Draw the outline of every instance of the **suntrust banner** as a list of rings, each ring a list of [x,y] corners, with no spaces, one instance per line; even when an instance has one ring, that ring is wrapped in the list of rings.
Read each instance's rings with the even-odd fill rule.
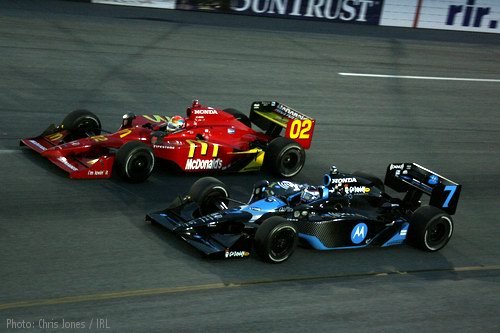
[[[377,25],[379,22],[383,0],[237,0],[231,2],[231,11],[252,15],[295,18],[321,20],[348,22],[363,24]]]
[[[379,23],[384,0],[90,0],[95,3],[173,9],[208,11],[251,15],[256,16],[285,17],[299,19],[322,20],[373,25],[378,25]]]

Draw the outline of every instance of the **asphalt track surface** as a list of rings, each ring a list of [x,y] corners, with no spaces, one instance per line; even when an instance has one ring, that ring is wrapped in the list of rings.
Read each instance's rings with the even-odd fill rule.
[[[109,331],[299,332],[305,330],[323,332],[498,332],[500,328],[500,209],[499,200],[500,178],[500,82],[485,82],[340,76],[338,72],[485,79],[500,79],[500,41],[497,35],[397,29],[121,7],[54,1],[1,2],[0,8],[0,331],[14,331],[12,320],[32,331],[81,331],[64,325],[79,325],[95,331],[104,318]],[[317,118],[317,128],[306,166],[296,180],[316,184],[332,163],[344,171],[366,170],[382,177],[388,162],[415,161],[464,185],[455,223],[455,232],[448,246],[438,253],[425,253],[410,247],[332,252],[298,249],[289,261],[280,265],[266,264],[254,257],[246,260],[211,261],[202,258],[184,242],[142,220],[146,212],[161,208],[179,192],[185,190],[198,177],[158,169],[147,183],[129,185],[119,180],[75,181],[44,159],[18,145],[19,138],[39,134],[49,123],[58,122],[71,110],[86,107],[99,115],[105,128],[116,129],[124,112],[172,114],[182,113],[194,97],[209,105],[247,110],[253,100],[278,100]],[[221,175],[236,198],[244,199],[253,183],[268,175]]]

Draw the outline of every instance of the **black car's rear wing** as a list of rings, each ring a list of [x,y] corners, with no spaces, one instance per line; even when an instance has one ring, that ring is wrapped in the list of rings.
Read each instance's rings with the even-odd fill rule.
[[[315,125],[315,119],[308,116],[285,105],[275,101],[258,101],[252,103],[250,114],[250,120],[269,135],[274,136],[279,136],[283,128],[285,129],[285,136],[298,142],[304,149],[308,149],[310,147]]]
[[[454,214],[456,210],[461,190],[461,185],[454,182],[438,174],[415,163],[392,163],[387,168],[385,179],[385,185],[398,192],[408,192],[409,196],[413,193],[424,193],[430,196],[429,204],[443,210],[449,214]]]

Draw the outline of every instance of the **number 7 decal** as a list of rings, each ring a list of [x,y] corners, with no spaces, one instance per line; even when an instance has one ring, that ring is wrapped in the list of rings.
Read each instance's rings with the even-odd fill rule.
[[[449,191],[449,193],[442,207],[444,208],[448,208],[450,202],[452,198],[456,191],[457,187],[456,185],[449,185],[444,188],[444,191]]]

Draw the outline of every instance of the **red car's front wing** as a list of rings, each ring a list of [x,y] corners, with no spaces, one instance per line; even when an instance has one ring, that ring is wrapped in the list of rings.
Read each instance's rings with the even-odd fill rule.
[[[89,158],[81,156],[77,158],[73,156],[66,156],[58,155],[54,153],[46,154],[47,149],[55,146],[42,137],[35,137],[37,138],[21,139],[21,145],[25,145],[43,156],[63,170],[69,173],[69,177],[73,179],[95,179],[110,178],[112,173],[115,155],[101,156],[98,158]]]

